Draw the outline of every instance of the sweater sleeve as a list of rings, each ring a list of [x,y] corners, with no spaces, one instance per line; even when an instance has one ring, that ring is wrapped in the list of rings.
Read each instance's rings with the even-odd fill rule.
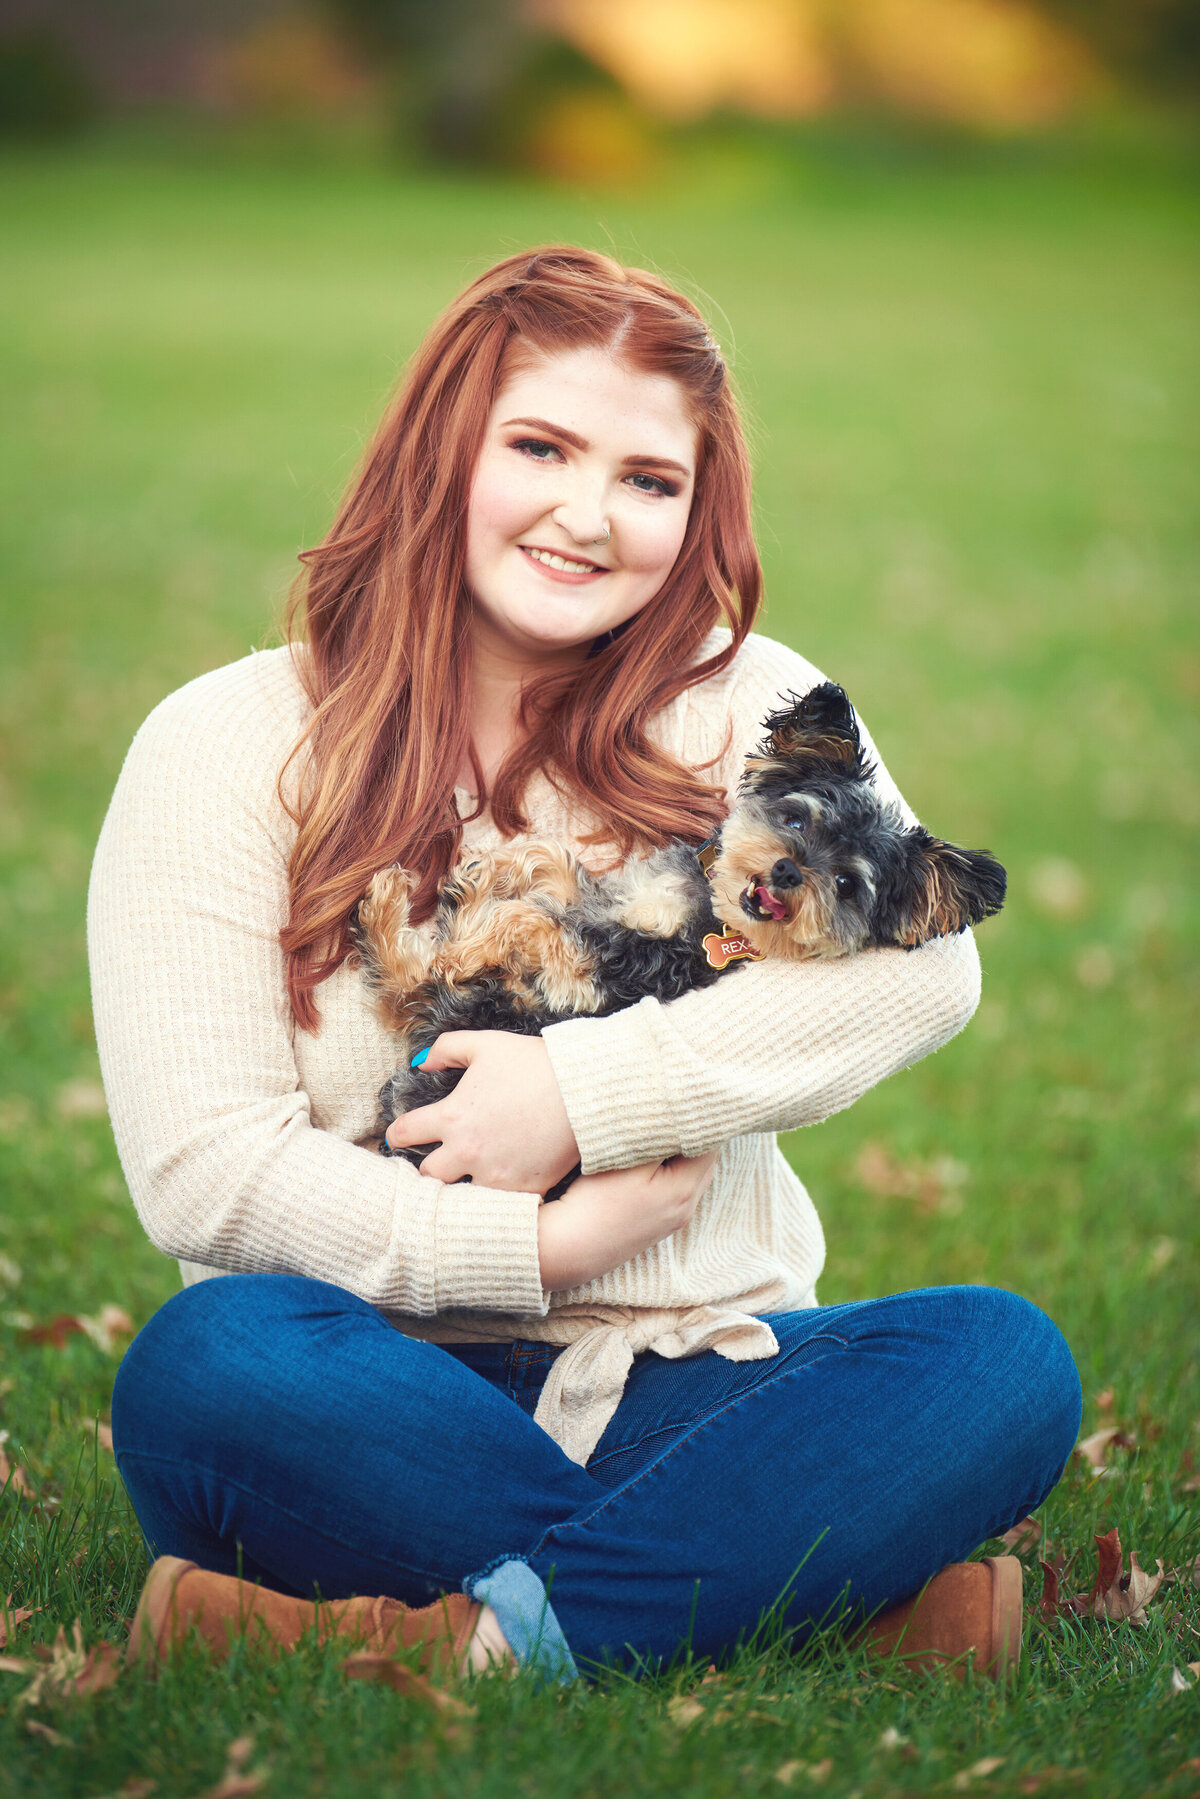
[[[275,777],[299,719],[281,719],[278,695],[253,674],[253,660],[192,683],[158,707],[138,734],[125,762],[98,845],[89,893],[88,937],[97,1038],[114,1134],[134,1203],[150,1239],[167,1254],[230,1271],[290,1272],[334,1282],[389,1311],[423,1316],[451,1308],[542,1314],[546,1307],[537,1264],[537,1195],[444,1184],[315,1126],[297,1070],[278,929],[286,916],[289,822],[275,794]]]
[[[747,965],[666,1005],[650,998],[605,1019],[574,1019],[552,1027],[543,1033],[587,1173],[681,1154],[699,1155],[738,1135],[796,1129],[846,1108],[872,1086],[937,1049],[965,1026],[979,1002],[980,968],[973,936],[968,932],[930,942],[915,950],[877,949],[835,961],[790,963],[775,959]],[[745,755],[761,740],[763,720],[785,692],[805,692],[824,677],[798,655],[765,639],[752,639],[731,669],[720,697],[729,746],[720,774],[732,791]],[[914,821],[860,721],[864,745],[876,764],[876,785]],[[700,689],[698,707],[716,699]]]

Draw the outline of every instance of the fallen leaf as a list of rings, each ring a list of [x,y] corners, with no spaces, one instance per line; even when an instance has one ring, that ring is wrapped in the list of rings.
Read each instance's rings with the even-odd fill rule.
[[[869,1142],[862,1147],[855,1163],[855,1172],[860,1183],[869,1191],[881,1197],[897,1197],[913,1200],[921,1212],[955,1215],[963,1209],[962,1189],[970,1177],[966,1165],[948,1156],[935,1158],[927,1162],[916,1159],[903,1163],[881,1144]]]
[[[1170,1689],[1172,1696],[1191,1691],[1196,1684],[1194,1680],[1188,1680],[1178,1667],[1172,1666],[1170,1680]]]
[[[31,1706],[96,1693],[115,1683],[121,1672],[121,1657],[116,1645],[104,1641],[85,1651],[80,1620],[76,1618],[73,1628],[73,1641],[68,1643],[64,1627],[60,1625],[52,1647],[36,1646],[33,1659],[0,1657],[0,1670],[32,1674],[30,1685],[19,1694],[15,1704]]]
[[[79,1319],[73,1315],[61,1314],[45,1323],[32,1325],[22,1333],[25,1341],[34,1344],[50,1345],[60,1349],[64,1347],[69,1336],[76,1333],[82,1333],[84,1328]]]
[[[1093,1617],[1126,1622],[1140,1626],[1148,1623],[1145,1607],[1154,1597],[1165,1578],[1164,1564],[1158,1559],[1156,1573],[1150,1574],[1140,1568],[1136,1554],[1131,1551],[1129,1573],[1123,1574],[1123,1556],[1118,1531],[1115,1526],[1109,1533],[1096,1536],[1098,1559],[1098,1573],[1088,1597],[1089,1612]]]
[[[1077,1768],[1067,1768],[1055,1765],[1049,1765],[1036,1773],[1024,1776],[1017,1783],[1019,1792],[1023,1795],[1036,1795],[1046,1785],[1077,1781],[1084,1777],[1085,1770]]]
[[[113,1349],[118,1338],[133,1336],[135,1327],[126,1309],[114,1304],[106,1304],[96,1316],[81,1315],[78,1322],[98,1348],[108,1353]]]
[[[1107,1413],[1112,1411],[1115,1403],[1115,1390],[1111,1386],[1102,1390],[1095,1396],[1095,1403],[1099,1411]]]
[[[909,1739],[900,1733],[896,1727],[890,1725],[881,1733],[878,1746],[882,1751],[891,1752],[897,1750],[906,1745]]]
[[[265,1784],[266,1774],[260,1770],[249,1770],[245,1767],[254,1748],[254,1738],[249,1735],[242,1735],[232,1741],[226,1750],[226,1767],[220,1780],[203,1795],[203,1799],[247,1799]]]
[[[349,1655],[342,1665],[346,1678],[385,1683],[405,1696],[428,1706],[449,1718],[466,1720],[475,1716],[476,1708],[431,1681],[388,1654],[376,1652],[363,1652]]]
[[[0,1491],[9,1483],[15,1492],[26,1498],[33,1498],[33,1492],[24,1467],[18,1463],[14,1465],[5,1452],[4,1445],[8,1440],[9,1435],[8,1431],[0,1431]]]
[[[6,1377],[0,1381],[0,1400],[11,1394],[15,1387],[15,1380],[11,1377]]]
[[[128,1313],[121,1307],[109,1304],[104,1306],[96,1316],[60,1314],[45,1323],[32,1325],[22,1331],[23,1338],[27,1343],[47,1345],[60,1349],[65,1347],[69,1337],[75,1334],[85,1334],[105,1353],[111,1352],[118,1338],[132,1335],[135,1327]]]
[[[983,1757],[967,1768],[960,1771],[953,1777],[952,1784],[954,1790],[961,1791],[967,1790],[974,1781],[987,1778],[1004,1764],[1005,1757]]]
[[[1118,1427],[1112,1426],[1097,1431],[1078,1443],[1074,1453],[1082,1458],[1099,1474],[1108,1469],[1107,1454],[1111,1448],[1135,1448],[1137,1442]]]
[[[101,1084],[93,1080],[77,1079],[67,1082],[58,1089],[55,1098],[55,1105],[60,1117],[67,1120],[102,1117],[106,1115],[107,1109],[104,1090]]]
[[[811,1765],[808,1769],[808,1778],[811,1783],[819,1785],[825,1782],[832,1771],[833,1765],[832,1758],[828,1757]]]
[[[705,1707],[700,1701],[691,1696],[680,1695],[673,1698],[667,1704],[667,1714],[673,1724],[680,1728],[686,1728],[705,1716]]]
[[[789,1786],[797,1774],[803,1771],[807,1765],[801,1760],[794,1759],[785,1762],[776,1770],[773,1776],[774,1780],[783,1786]]]
[[[1032,1552],[1042,1536],[1042,1525],[1032,1517],[1025,1517],[1001,1536],[999,1540],[1012,1553],[1018,1556]]]
[[[72,1746],[69,1739],[61,1733],[37,1719],[26,1719],[26,1730],[29,1735],[37,1737],[56,1747]]]
[[[14,1607],[11,1592],[3,1607],[0,1607],[0,1650],[6,1646],[12,1634],[25,1622],[43,1608]]]

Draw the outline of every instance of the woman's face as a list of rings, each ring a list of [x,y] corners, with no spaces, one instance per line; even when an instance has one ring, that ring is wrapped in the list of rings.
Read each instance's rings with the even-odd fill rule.
[[[697,434],[676,381],[630,368],[604,350],[585,348],[548,355],[536,354],[504,383],[492,408],[468,503],[466,579],[475,603],[476,645],[532,663],[567,659],[640,611],[663,586],[683,543],[694,487]]]

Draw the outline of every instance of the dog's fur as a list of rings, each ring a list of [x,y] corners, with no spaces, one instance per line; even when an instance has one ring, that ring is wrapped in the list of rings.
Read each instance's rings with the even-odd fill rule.
[[[877,795],[845,690],[828,681],[768,717],[761,749],[748,759],[735,802],[713,845],[701,851],[676,843],[606,876],[593,877],[569,851],[545,839],[476,854],[443,882],[431,934],[411,927],[408,901],[417,881],[401,867],[376,874],[357,912],[354,939],[386,1024],[404,1041],[405,1062],[380,1093],[382,1130],[395,1116],[446,1096],[461,1072],[413,1070],[408,1060],[448,1030],[503,1030],[531,1034],[571,1016],[608,1014],[648,996],[667,1001],[720,978],[704,939],[735,933],[760,955],[794,960],[841,957],[867,947],[919,945],[932,937],[955,934],[1001,909],[1006,872],[989,854],[967,852],[905,823],[897,807]],[[418,1162],[433,1146],[399,1152]]]

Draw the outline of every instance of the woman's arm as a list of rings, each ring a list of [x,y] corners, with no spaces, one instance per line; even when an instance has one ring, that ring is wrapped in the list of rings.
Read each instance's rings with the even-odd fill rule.
[[[164,701],[139,732],[123,769],[98,845],[89,897],[88,930],[97,1036],[113,1128],[132,1197],[151,1240],[166,1253],[233,1271],[285,1271],[330,1280],[387,1309],[420,1316],[457,1306],[528,1314],[545,1310],[539,1266],[537,1194],[444,1184],[314,1126],[297,1070],[277,932],[286,912],[287,820],[273,792],[276,772],[301,720],[276,658],[266,654],[205,677]],[[337,1075],[347,1096],[377,1078],[365,1053],[361,1070],[349,1064]],[[348,1064],[353,1062],[355,1034],[348,1031]]]

